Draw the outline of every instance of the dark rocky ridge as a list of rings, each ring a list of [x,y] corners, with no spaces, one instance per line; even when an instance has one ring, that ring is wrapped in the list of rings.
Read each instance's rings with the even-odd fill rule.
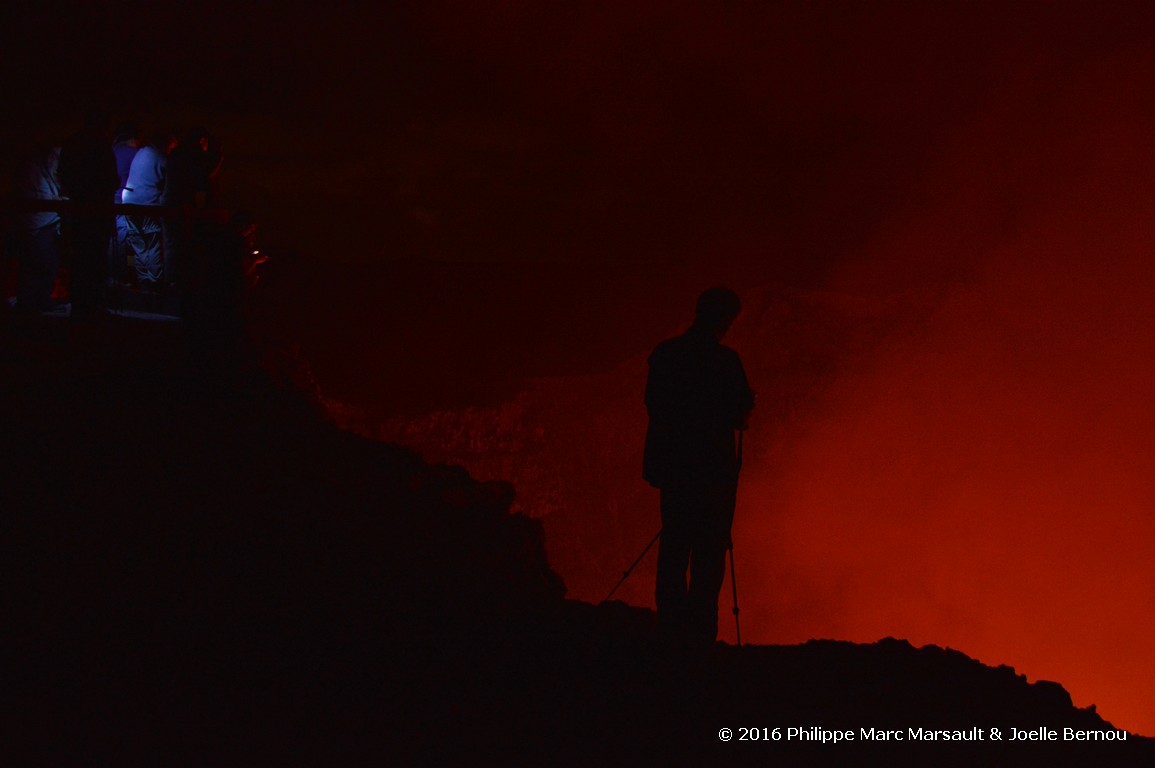
[[[951,744],[720,743],[720,727],[920,728],[1110,728],[1093,711],[1076,709],[1056,683],[1029,684],[1009,668],[990,669],[957,652],[887,640],[869,646],[818,640],[796,647],[725,647],[691,658],[654,645],[649,612],[616,603],[601,607],[564,600],[564,587],[546,562],[539,522],[509,512],[513,489],[507,483],[476,483],[460,468],[428,465],[406,448],[364,440],[328,425],[292,369],[211,372],[184,351],[179,328],[122,322],[87,328],[49,325],[20,333],[4,328],[0,406],[3,475],[0,484],[7,649],[3,686],[13,733],[11,764],[75,765],[456,764],[504,755],[525,763],[625,764],[662,758],[765,764],[789,752],[792,762],[838,763],[844,757],[878,753],[896,762],[974,762],[976,746]],[[1093,759],[1098,764],[1132,764],[1155,755],[1151,742],[1131,736],[1126,743],[1000,745],[1017,762],[1042,749],[1047,759]]]

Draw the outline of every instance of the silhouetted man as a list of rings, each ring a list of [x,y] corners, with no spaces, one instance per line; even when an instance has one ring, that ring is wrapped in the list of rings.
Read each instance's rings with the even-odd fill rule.
[[[161,199],[164,206],[202,209],[216,202],[212,199],[213,181],[221,166],[223,157],[218,143],[212,139],[203,127],[195,127],[189,131],[169,153],[167,159],[167,182]],[[197,244],[207,236],[203,222],[180,219],[166,219],[163,225],[165,272],[165,281],[169,284],[180,284],[185,270],[192,271],[186,262]]]
[[[735,431],[743,429],[755,402],[738,353],[720,343],[742,308],[736,292],[718,286],[703,292],[698,300],[695,322],[684,334],[658,344],[650,357],[645,400],[649,416],[643,471],[644,480],[660,489],[662,526],[656,590],[659,627],[667,638],[696,645],[709,645],[717,636],[718,595],[724,578],[726,551],[729,547],[740,461],[735,447]]]
[[[63,195],[76,203],[108,205],[119,186],[115,157],[105,132],[106,120],[102,112],[93,110],[86,114],[83,129],[63,143],[58,166],[58,177]],[[115,225],[113,215],[82,210],[70,220],[72,248],[72,262],[70,268],[71,317],[75,320],[94,319],[102,313],[109,244]]]

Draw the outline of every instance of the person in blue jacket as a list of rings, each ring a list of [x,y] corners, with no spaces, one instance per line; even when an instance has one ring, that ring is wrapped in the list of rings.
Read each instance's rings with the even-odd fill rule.
[[[122,201],[126,204],[157,206],[162,204],[167,182],[167,154],[172,142],[167,134],[157,133],[146,146],[140,148],[133,158],[122,194]],[[162,222],[159,217],[134,214],[126,217],[127,239],[133,253],[136,278],[142,286],[156,286],[164,277],[164,263]]]
[[[54,211],[30,211],[22,214],[19,218],[21,224],[18,243],[18,273],[16,309],[19,315],[28,316],[51,310],[53,306],[51,297],[54,281],[60,262],[58,242],[61,234],[61,215]],[[17,198],[30,201],[55,201],[63,199],[58,178],[60,147],[39,148],[23,163],[15,178],[14,191]]]
[[[114,142],[112,148],[115,158],[120,185],[114,196],[114,203],[123,203],[123,192],[127,183],[132,161],[140,148],[140,132],[136,123],[127,121],[119,125],[114,135]],[[116,215],[116,236],[110,248],[109,269],[109,276],[117,282],[122,282],[128,263],[127,257],[131,250],[128,244],[128,226],[127,217],[123,215]]]

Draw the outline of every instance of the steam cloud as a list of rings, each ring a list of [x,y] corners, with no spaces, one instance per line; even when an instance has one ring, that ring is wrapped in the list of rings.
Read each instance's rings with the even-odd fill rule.
[[[1082,707],[1095,702],[1105,716],[1139,732],[1155,732],[1150,686],[1155,660],[1149,645],[1155,604],[1155,397],[1155,248],[1151,94],[1149,55],[1125,52],[1104,57],[1056,82],[1038,70],[1021,72],[970,123],[960,126],[928,175],[932,201],[892,221],[867,258],[845,267],[833,283],[840,290],[920,294],[933,306],[923,323],[887,340],[866,365],[830,384],[782,461],[749,468],[737,540],[749,543],[740,564],[747,582],[761,585],[742,612],[751,636],[787,643],[821,635],[867,641],[889,634],[958,648],[991,664],[1009,663],[1032,678],[1061,680]]]

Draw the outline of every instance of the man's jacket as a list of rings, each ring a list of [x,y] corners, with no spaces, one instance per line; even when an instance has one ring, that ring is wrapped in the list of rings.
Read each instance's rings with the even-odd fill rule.
[[[660,343],[650,356],[645,399],[649,417],[643,465],[643,479],[657,488],[716,486],[735,482],[739,470],[733,431],[743,427],[755,402],[738,353],[723,344],[708,330],[693,326],[684,334]]]

